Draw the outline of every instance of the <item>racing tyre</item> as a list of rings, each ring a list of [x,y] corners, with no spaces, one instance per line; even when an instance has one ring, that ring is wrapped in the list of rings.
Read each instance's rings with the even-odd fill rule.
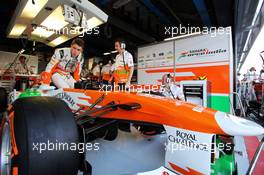
[[[51,97],[28,97],[16,100],[13,106],[14,108],[14,117],[13,121],[14,129],[11,133],[14,133],[15,143],[17,150],[17,154],[12,159],[12,168],[13,172],[16,169],[18,175],[77,175],[81,157],[76,147],[71,147],[79,143],[79,135],[77,126],[72,113],[66,103],[58,99]]]
[[[8,120],[8,116],[6,112],[1,114],[2,115],[2,119],[0,129],[0,142],[1,140],[0,147],[0,174],[3,175],[9,175],[11,171],[11,164],[10,166],[11,158],[11,143],[10,130],[10,126]]]

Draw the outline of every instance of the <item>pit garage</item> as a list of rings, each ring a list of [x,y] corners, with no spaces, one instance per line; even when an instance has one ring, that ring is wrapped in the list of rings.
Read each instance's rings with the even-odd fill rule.
[[[264,34],[263,23],[264,9],[263,0],[143,0],[10,0],[0,2],[1,23],[0,30],[0,163],[0,175],[160,175],[263,175],[264,169],[264,49],[263,44]]]

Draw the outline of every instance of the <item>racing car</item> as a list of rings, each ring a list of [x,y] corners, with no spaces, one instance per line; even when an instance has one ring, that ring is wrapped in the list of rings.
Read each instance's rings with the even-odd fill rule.
[[[4,96],[4,92],[0,90],[1,102],[1,113],[2,117],[1,130],[1,175],[76,175],[81,172],[86,175],[91,174],[134,174],[147,175],[204,174],[208,175],[225,174],[240,174],[237,169],[238,164],[234,154],[234,136],[255,136],[264,134],[264,128],[254,122],[212,109],[186,102],[169,99],[155,95],[140,93],[114,92],[106,92],[93,90],[73,89],[54,89],[50,88],[42,89],[30,89],[23,92],[12,91],[8,96],[8,106]],[[79,151],[80,143],[91,143],[88,148],[93,148],[93,151]],[[125,167],[121,164],[127,162],[129,158],[118,160],[121,152],[129,157],[133,163],[127,163]],[[139,143],[131,152],[129,145]],[[116,142],[114,146],[105,146]],[[113,156],[106,158],[109,152]],[[98,153],[104,148],[106,152]],[[114,153],[117,149],[120,152]],[[52,148],[48,149],[51,144]]]

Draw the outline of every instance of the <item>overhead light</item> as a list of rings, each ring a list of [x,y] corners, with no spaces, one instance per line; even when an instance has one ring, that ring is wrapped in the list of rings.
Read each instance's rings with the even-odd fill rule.
[[[96,17],[93,17],[91,18],[87,21],[88,27],[90,29],[91,29],[102,24],[104,22]]]
[[[69,40],[70,38],[65,36],[61,36],[48,43],[48,45],[52,46],[53,47],[54,47]]]
[[[80,35],[81,34],[85,33],[90,30],[94,28],[95,27],[99,26],[99,25],[103,24],[103,21],[102,21],[96,17],[93,17],[91,18],[84,23],[86,23],[85,26],[87,27],[83,27],[77,26],[74,28],[74,34],[78,34],[76,36]],[[84,18],[83,20],[85,20]],[[80,30],[81,29],[83,30]]]
[[[111,53],[117,53],[116,49],[115,51],[111,51]]]
[[[47,38],[54,34],[55,32],[48,30],[42,27],[37,27],[32,33],[32,35],[42,38]]]
[[[102,55],[110,55],[112,53],[107,52]]]
[[[86,32],[94,28],[95,27],[99,26],[99,25],[103,24],[103,21],[97,18],[97,17],[94,17],[90,18],[88,21],[87,19],[84,26],[86,27],[84,27],[78,26],[74,27],[72,35],[73,34],[75,34],[77,36]],[[86,20],[84,19],[83,19],[84,21]]]
[[[10,37],[19,37],[24,31],[27,27],[26,25],[22,24],[15,24],[10,33],[9,34]]]
[[[28,3],[27,1],[26,5],[21,14],[21,17],[24,18],[32,19],[35,18],[40,11],[45,5],[48,1],[49,0],[35,0],[34,2],[34,4],[32,0],[28,0]]]
[[[86,25],[85,25],[86,27],[77,26],[73,28],[74,27],[72,27],[74,31],[75,32],[71,33],[77,35],[75,36],[80,35],[87,32],[92,29],[104,23],[104,22],[99,19],[95,17],[93,17],[91,18],[86,21]]]
[[[65,26],[69,24],[69,23],[64,20],[63,11],[62,6],[58,6],[45,20],[41,23],[41,26],[47,27],[48,29],[59,30],[63,28]]]
[[[182,35],[174,37],[164,39],[164,41],[166,41],[178,39],[187,37],[201,34],[201,32],[194,32],[196,33],[185,34],[187,35]]]
[[[66,41],[88,31],[91,35],[93,31],[90,32],[89,30],[106,22],[109,16],[99,8],[92,3],[86,0],[21,0],[17,3],[17,7],[8,26],[7,30],[8,37],[13,38],[17,38],[27,36],[28,39],[31,40],[44,43],[53,47],[59,44],[63,41]],[[67,16],[66,12],[65,14],[64,6],[75,7],[74,9],[78,14],[72,16],[70,12]],[[78,31],[72,31],[73,26],[78,26],[80,27],[75,29]],[[34,30],[30,31],[26,30],[34,28]],[[71,22],[67,21],[67,19],[72,20]],[[80,25],[80,19],[82,19],[81,23]]]

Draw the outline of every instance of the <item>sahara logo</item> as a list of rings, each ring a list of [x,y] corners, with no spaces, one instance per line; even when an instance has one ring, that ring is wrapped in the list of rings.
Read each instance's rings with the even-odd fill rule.
[[[66,93],[64,92],[60,93],[58,93],[55,97],[59,98],[65,101],[71,105],[72,106],[76,105],[75,104],[75,103],[72,97]]]
[[[182,60],[183,58],[187,59],[185,58],[196,56],[205,56],[217,54],[222,53],[228,52],[227,51],[226,49],[222,49],[210,50],[206,48],[202,49],[197,49],[186,51],[181,52],[179,58],[178,56],[177,60]]]

